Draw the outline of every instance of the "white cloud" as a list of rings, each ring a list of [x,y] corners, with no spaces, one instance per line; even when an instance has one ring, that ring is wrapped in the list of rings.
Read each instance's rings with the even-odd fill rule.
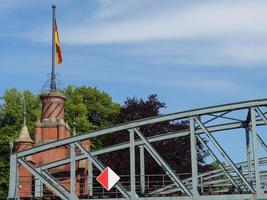
[[[267,2],[261,1],[227,1],[217,2],[208,1],[200,3],[192,4],[188,6],[180,8],[179,4],[172,2],[169,7],[161,6],[144,11],[147,7],[142,8],[142,4],[139,0],[139,7],[130,3],[127,7],[125,2],[120,8],[114,0],[114,5],[111,3],[107,4],[96,13],[96,18],[89,17],[76,25],[71,25],[65,28],[64,34],[65,42],[77,44],[108,43],[123,43],[127,42],[131,43],[151,40],[201,38],[228,38],[251,37],[262,37],[266,38],[267,32],[267,11]],[[109,20],[115,16],[121,16],[113,20]],[[130,13],[122,15],[126,11]],[[124,1],[128,3],[133,1]]]
[[[267,1],[261,1],[257,0],[253,1],[242,0],[230,1],[208,1],[188,2],[173,0],[169,0],[168,4],[162,0],[95,0],[98,4],[98,6],[93,14],[85,12],[79,14],[79,19],[75,20],[75,24],[64,21],[60,25],[60,31],[62,43],[72,45],[94,45],[111,44],[127,45],[123,51],[127,53],[131,52],[135,53],[139,56],[146,56],[150,57],[152,62],[156,63],[191,64],[195,65],[220,66],[224,65],[233,66],[250,66],[261,65],[267,62],[267,28]],[[36,41],[48,41],[50,37],[50,28],[46,27],[38,27],[30,33],[29,32],[28,37]],[[147,48],[152,43],[157,49]],[[169,47],[164,47],[163,43],[169,44],[174,43]]]

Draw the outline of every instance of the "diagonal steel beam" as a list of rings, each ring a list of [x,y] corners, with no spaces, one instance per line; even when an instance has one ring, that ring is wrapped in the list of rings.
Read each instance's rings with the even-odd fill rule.
[[[255,109],[256,111],[265,123],[267,126],[267,119],[265,115],[261,110],[259,107],[255,107]]]
[[[258,114],[265,123],[267,126],[267,119],[265,115],[261,110],[260,108],[256,107],[255,108],[255,109]],[[257,138],[259,142],[262,146],[267,153],[267,146],[263,139],[258,135],[260,134],[257,134]]]
[[[51,181],[51,183],[62,191],[66,194],[69,194],[69,191],[62,185],[61,184],[61,183],[54,178],[48,171],[42,171],[41,174],[45,177],[50,181]],[[74,199],[79,199],[77,198],[76,198]]]
[[[235,118],[224,116],[220,116],[220,118],[226,119],[234,121],[242,122],[243,120]],[[215,116],[215,117],[218,115],[214,114],[208,114],[211,116]]]
[[[195,136],[197,137],[197,138],[200,142],[207,150],[208,152],[211,156],[218,164],[221,169],[224,173],[229,179],[232,184],[241,191],[241,188],[240,187],[233,178],[227,170],[223,165],[218,158],[213,152],[210,148],[204,141],[201,137],[200,135]]]
[[[82,145],[78,142],[75,143],[75,144],[81,151],[83,153],[89,158],[92,163],[93,164],[102,172],[105,168],[103,164],[102,165],[101,161],[96,158]],[[131,199],[131,197],[125,188],[118,182],[115,186],[122,194],[126,199]]]
[[[142,134],[138,129],[134,129],[134,130],[141,139],[142,140],[144,141],[145,145],[145,146],[148,151],[152,156],[160,165],[163,169],[169,176],[177,186],[182,188],[182,189],[188,196],[192,197],[192,193],[189,190],[183,183],[176,175],[171,168],[158,153],[148,141]]]
[[[203,131],[204,131],[216,148],[218,149],[221,154],[232,168],[245,184],[248,189],[253,193],[255,193],[256,192],[252,186],[251,186],[247,180],[243,175],[238,169],[231,159],[223,149],[217,141],[197,117],[194,117],[196,121],[200,126]]]
[[[267,152],[267,146],[263,139],[258,135],[260,134],[257,134],[257,136],[258,142],[259,142],[266,152]]]
[[[24,166],[29,172],[42,181],[48,188],[62,199],[64,200],[68,200],[69,198],[69,194],[64,194],[62,190],[61,192],[58,188],[54,187],[53,183],[50,182],[52,181],[47,180],[47,178],[43,175],[41,174],[31,166],[24,160],[20,158],[18,158],[18,162]]]
[[[228,111],[221,113],[217,115],[216,115],[210,119],[202,123],[205,124],[206,124],[217,119],[218,118],[219,118],[231,112],[232,111]],[[208,113],[208,115],[209,115],[209,114]]]

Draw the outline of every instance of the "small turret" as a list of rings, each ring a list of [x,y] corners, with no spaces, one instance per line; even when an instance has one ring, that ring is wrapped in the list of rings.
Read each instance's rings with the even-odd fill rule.
[[[24,124],[21,129],[19,137],[15,141],[16,144],[25,143],[29,143],[33,144],[34,143],[29,134],[27,126]]]
[[[23,103],[24,110],[23,114],[24,116],[24,120],[19,136],[15,141],[16,148],[16,152],[19,152],[28,149],[32,148],[34,143],[30,136],[26,122],[26,115],[25,98],[24,101],[24,105]],[[26,198],[31,196],[32,192],[32,174],[25,168],[21,165],[19,167],[19,184],[20,182],[19,189],[19,196],[22,198]],[[28,156],[24,159],[31,165],[34,166],[35,164],[34,160],[32,156]]]
[[[21,151],[27,148],[32,148],[32,147],[34,143],[35,142],[31,139],[26,123],[26,114],[25,99],[24,102],[24,106],[23,104],[24,110],[23,114],[24,118],[23,121],[23,125],[21,129],[19,137],[15,140],[16,147],[17,151]]]

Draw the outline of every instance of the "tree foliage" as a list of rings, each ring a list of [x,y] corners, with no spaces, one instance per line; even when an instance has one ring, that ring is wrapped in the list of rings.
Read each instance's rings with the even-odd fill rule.
[[[115,114],[117,114],[120,108],[119,104],[113,103],[111,97],[105,92],[100,91],[96,88],[93,88],[84,86],[75,88],[74,86],[70,85],[62,92],[66,95],[65,109],[66,111],[65,116],[66,120],[72,125],[75,121],[77,124],[77,132],[87,132],[91,130],[94,130],[106,127],[112,125],[112,120]]]
[[[190,140],[189,136],[157,142],[153,144],[155,148],[176,172],[183,173],[191,173],[190,144]],[[167,106],[162,102],[157,99],[157,95],[150,95],[147,100],[132,98],[127,98],[119,113],[115,118],[114,124],[118,124],[140,119],[157,116],[161,115],[161,110]],[[188,129],[188,122],[184,121],[175,121],[173,122],[163,122],[151,125],[140,127],[140,130],[144,136],[148,137],[169,132]],[[121,150],[123,151],[117,151],[101,156],[101,158],[106,164],[114,169],[121,174],[129,174],[129,168],[130,164],[129,155],[129,151]],[[129,141],[129,134],[126,130],[112,135],[105,137],[104,142],[105,145],[109,145]],[[162,169],[158,165],[146,151],[145,167],[146,165],[146,174],[158,174],[163,173]],[[201,171],[204,171],[206,166],[204,160],[206,153],[200,143],[198,145],[198,163]],[[136,159],[137,157],[136,167],[138,170],[139,155],[137,150],[136,153]],[[137,136],[136,139],[140,139]]]
[[[0,199],[6,199],[7,192],[8,188],[9,166],[9,155],[10,153],[9,142],[14,140],[17,138],[23,122],[23,106],[25,101],[25,105],[27,116],[27,122],[29,130],[32,136],[34,132],[34,124],[37,118],[40,114],[40,103],[38,97],[34,95],[28,90],[21,92],[14,88],[6,90],[3,96],[4,102],[0,106],[0,178]]]
[[[9,168],[9,155],[10,153],[9,142],[17,138],[23,122],[23,99],[25,99],[25,104],[27,116],[27,125],[32,138],[34,140],[34,125],[38,117],[40,117],[41,111],[41,103],[38,95],[33,94],[27,90],[21,92],[14,88],[5,91],[3,95],[3,101],[0,105],[0,177],[1,175],[0,184],[0,199],[6,199],[8,186]],[[101,91],[96,88],[86,87],[84,86],[80,87],[68,86],[67,88],[61,91],[61,92],[65,94],[67,98],[65,104],[65,118],[71,127],[75,121],[77,125],[77,132],[80,133],[109,126],[113,123],[113,117],[119,110],[120,106],[112,101],[112,98],[106,93]],[[97,140],[93,142],[95,146],[101,145],[101,141]]]

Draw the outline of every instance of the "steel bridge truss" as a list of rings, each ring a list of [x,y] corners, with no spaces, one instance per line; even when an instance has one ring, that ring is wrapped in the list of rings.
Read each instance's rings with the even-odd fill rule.
[[[8,199],[19,199],[18,174],[18,166],[22,165],[35,177],[35,184],[43,184],[54,194],[64,200],[73,199],[79,199],[75,192],[76,172],[76,162],[82,160],[86,159],[88,163],[88,188],[90,199],[98,198],[93,195],[93,166],[101,172],[105,167],[98,158],[97,156],[116,151],[129,149],[130,163],[129,184],[119,183],[115,185],[121,199],[151,199],[157,197],[157,199],[180,199],[184,200],[191,199],[254,199],[267,198],[265,191],[267,183],[267,171],[261,168],[267,164],[267,158],[259,158],[259,146],[261,145],[266,152],[267,146],[257,130],[259,126],[267,125],[266,109],[267,103],[267,99],[260,99],[249,101],[222,105],[186,111],[139,120],[105,129],[95,131],[44,144],[19,152],[12,154],[10,158],[10,171],[9,192]],[[191,177],[185,179],[181,179],[168,163],[153,146],[153,143],[177,138],[187,136],[190,138],[191,155]],[[246,137],[246,161],[241,163],[235,163],[214,136],[214,132],[224,132],[239,129],[243,130]],[[168,177],[172,182],[152,191],[147,188],[145,169],[145,150],[164,171]],[[66,146],[70,147],[70,155],[67,159],[60,160],[35,167],[31,166],[27,161],[27,157],[37,153],[44,152],[62,146]],[[91,151],[87,149],[82,145],[82,141],[109,134],[116,134],[120,131],[128,130],[129,136],[129,141],[105,147],[97,150]],[[167,121],[188,121],[189,129],[175,132],[162,133],[151,137],[145,137],[140,128],[145,126]],[[197,142],[201,143],[210,156],[218,165],[218,169],[203,173],[198,173],[197,148]],[[70,163],[70,187],[66,188],[48,171],[50,169]],[[140,175],[138,181],[136,174],[136,150],[139,149],[140,163]],[[35,197],[42,197],[42,192],[36,188],[35,193]],[[103,196],[101,198],[111,199],[115,197]],[[78,148],[80,154],[76,154]]]

